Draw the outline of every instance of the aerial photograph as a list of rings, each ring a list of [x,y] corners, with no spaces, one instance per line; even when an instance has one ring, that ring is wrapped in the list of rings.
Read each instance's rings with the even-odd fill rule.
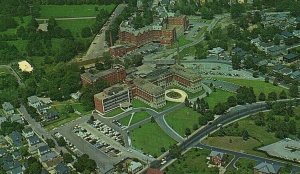
[[[300,0],[0,0],[0,174],[300,174]]]

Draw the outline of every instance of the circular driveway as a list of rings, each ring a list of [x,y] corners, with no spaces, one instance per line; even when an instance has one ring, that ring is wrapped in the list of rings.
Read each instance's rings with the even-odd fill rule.
[[[165,91],[165,99],[168,101],[180,103],[184,102],[187,96],[188,96],[186,92],[182,90],[178,89],[169,89]],[[182,96],[179,98],[174,99],[176,98],[172,98],[168,96],[167,97],[167,93],[168,93],[171,92],[176,92],[180,94]]]

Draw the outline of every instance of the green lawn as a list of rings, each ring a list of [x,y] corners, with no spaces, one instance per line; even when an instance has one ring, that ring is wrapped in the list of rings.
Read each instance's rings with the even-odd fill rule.
[[[155,157],[160,156],[158,155],[162,154],[161,149],[163,147],[167,150],[168,150],[170,146],[176,143],[173,139],[172,139],[166,134],[163,131],[156,123],[148,123],[143,125],[139,128],[135,129],[130,132],[130,136],[132,140],[132,143],[135,148],[139,149],[148,154],[150,154]]]
[[[96,19],[81,19],[79,20],[71,20],[57,21],[57,24],[64,29],[69,29],[75,37],[81,37],[81,30],[85,27],[91,27],[96,21]]]
[[[198,119],[200,115],[200,114],[195,111],[193,111],[193,109],[187,107],[181,108],[183,109],[172,111],[174,112],[168,113],[165,117],[166,121],[169,125],[171,127],[179,134],[184,137],[185,135],[185,129],[188,128],[192,131],[193,131],[193,125],[196,124],[198,125]]]
[[[205,99],[208,103],[210,108],[213,109],[218,103],[222,103],[226,102],[228,97],[231,96],[236,95],[233,93],[222,90],[218,89],[217,88],[216,92],[213,92],[207,97]]]
[[[226,174],[253,174],[253,168],[256,164],[257,163],[256,161],[244,158],[240,158],[236,163],[236,167],[238,167],[238,170],[236,170],[236,169],[232,167],[227,169],[225,173]]]
[[[165,171],[166,174],[215,174],[219,173],[219,172],[218,168],[208,168],[207,159],[206,160],[207,157],[210,153],[210,151],[205,149],[202,150],[198,149],[192,149],[185,153],[182,158],[176,161],[168,167]]]
[[[178,38],[179,46],[180,47],[188,44],[192,42],[193,41],[187,40],[185,35],[183,35]],[[171,48],[177,48],[177,42],[176,42],[171,46],[169,47]]]
[[[138,113],[134,113],[134,115],[129,126],[141,121],[151,116],[146,112],[136,112]],[[125,126],[128,126],[131,116],[131,114],[127,116],[126,117],[119,120],[120,123]]]
[[[266,94],[267,94],[274,91],[274,92],[279,93],[284,89],[285,90],[287,90],[279,86],[275,86],[271,83],[267,83],[263,81],[253,80],[240,79],[230,78],[216,78],[222,80],[236,84],[240,85],[241,86],[253,87],[253,89],[255,93],[257,96],[262,92]]]
[[[68,114],[60,115],[60,118],[56,120],[51,121],[44,124],[44,128],[48,131],[58,127],[67,123],[71,122],[71,121],[76,119],[80,117],[78,114],[72,113],[73,114]]]
[[[40,17],[42,18],[57,17],[85,17],[96,16],[98,13],[99,12],[95,10],[95,7],[98,7],[100,11],[100,9],[104,9],[110,12],[114,9],[115,5],[100,5],[102,6],[96,5],[41,5]]]
[[[14,18],[18,24],[19,25],[15,28],[12,28],[5,31],[0,32],[0,34],[15,35],[18,27],[21,26],[25,26],[30,22],[31,18],[31,16],[25,16],[22,18],[24,20],[20,20],[22,19],[20,17],[14,17]]]
[[[54,108],[59,112],[63,113],[67,112],[65,110],[66,105],[71,105],[75,111],[77,111],[84,114],[85,113],[90,112],[91,111],[87,111],[83,105],[82,103],[71,101],[73,100],[67,100],[69,101],[58,102],[54,101],[52,107]]]
[[[15,40],[13,41],[7,41],[8,44],[13,45],[19,50],[19,51],[24,52],[26,51],[26,47],[28,42],[28,40]]]
[[[125,112],[120,108],[115,108],[117,109],[113,109],[113,110],[108,112],[107,114],[106,112],[104,116],[107,117],[112,117],[117,115],[123,112]]]
[[[3,74],[10,74],[12,72],[8,69],[3,67],[0,67],[0,75]]]

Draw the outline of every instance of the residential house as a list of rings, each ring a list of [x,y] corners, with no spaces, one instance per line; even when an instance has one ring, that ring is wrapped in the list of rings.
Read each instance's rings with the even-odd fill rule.
[[[7,150],[4,148],[0,148],[0,158],[1,158],[7,154]]]
[[[224,158],[224,153],[215,151],[211,151],[210,156],[209,154],[210,162],[215,165],[220,166],[224,163],[223,156]]]
[[[56,174],[69,174],[70,173],[70,169],[69,168],[67,165],[63,163],[59,163],[55,168],[55,170]]]
[[[40,143],[41,143],[41,141],[38,136],[34,134],[34,135],[31,136],[25,139],[27,140],[29,146],[34,146]]]
[[[298,79],[300,80],[300,70],[296,70],[298,71],[295,71],[289,76],[293,79],[299,80]]]
[[[10,115],[14,114],[14,108],[11,103],[7,102],[4,102],[2,105],[3,110],[6,115]]]
[[[279,174],[279,172],[280,166],[274,164],[270,164],[266,162],[261,162],[263,163],[260,163],[254,167],[254,174]]]
[[[20,148],[22,145],[22,134],[20,132],[14,131],[10,134],[9,135],[9,140],[11,144],[14,148]]]
[[[7,117],[0,116],[0,127],[2,123],[6,121],[7,121]]]
[[[288,75],[292,74],[293,70],[292,72],[292,69],[288,68],[285,68],[281,69],[279,74],[283,75],[284,76],[290,76]]]
[[[131,161],[129,165],[128,170],[129,173],[134,174],[143,169],[143,165],[139,162]]]
[[[51,152],[51,150],[49,146],[47,145],[43,146],[42,146],[38,148],[38,152],[39,156],[41,156],[47,153]]]
[[[279,56],[287,53],[287,47],[284,45],[273,45],[273,46],[266,48],[265,53],[266,53],[272,56]]]
[[[273,72],[278,73],[280,73],[280,69],[281,71],[284,67],[285,69],[285,66],[281,64],[278,64],[273,67]]]
[[[79,91],[75,92],[77,93],[71,93],[71,95],[70,95],[72,99],[78,101],[82,95],[83,94]]]
[[[19,150],[15,150],[17,151],[12,152],[12,155],[13,159],[17,159],[17,160],[21,159],[22,156]]]
[[[41,102],[37,96],[31,96],[27,98],[28,102],[28,105],[36,109],[43,104]]]
[[[283,56],[283,60],[288,63],[294,62],[295,61],[299,59],[299,56],[298,55],[293,53],[289,53],[289,54]]]
[[[3,158],[2,157],[1,164],[2,167],[4,171],[5,170],[7,174],[23,174],[23,171],[22,166],[18,160],[14,160],[12,156],[7,156]]]
[[[288,39],[293,37],[293,34],[287,31],[284,31],[280,34],[286,39]]]
[[[22,135],[26,138],[30,137],[34,135],[34,132],[32,128],[28,126],[26,126],[22,131]]]
[[[16,122],[22,124],[24,123],[24,121],[22,117],[20,117],[22,116],[18,114],[14,114],[10,117],[10,121],[12,122]]]
[[[51,110],[47,112],[44,116],[44,120],[49,121],[54,120],[59,118],[59,113],[57,111]]]
[[[294,36],[298,38],[300,38],[300,30],[294,30],[293,33]]]

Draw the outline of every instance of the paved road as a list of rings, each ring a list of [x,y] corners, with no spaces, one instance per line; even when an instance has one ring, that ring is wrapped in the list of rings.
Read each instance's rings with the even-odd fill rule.
[[[97,35],[96,35],[87,52],[85,56],[82,58],[83,60],[94,59],[101,57],[102,57],[103,53],[107,50],[105,47],[105,33],[109,27],[111,25],[118,15],[120,15],[126,6],[126,4],[120,4],[115,8],[114,15],[112,15],[104,25]]]
[[[56,147],[55,148],[58,153],[61,151],[66,152],[68,152],[67,149],[66,149],[63,147],[58,146],[58,145],[55,139],[42,127],[40,123],[36,122],[29,114],[26,109],[22,104],[21,107],[18,109],[23,116],[24,118],[28,123],[34,131],[40,138],[44,140],[47,139],[51,139],[55,141]]]
[[[236,161],[240,158],[245,158],[249,159],[254,160],[260,163],[261,162],[266,162],[271,164],[275,164],[284,167],[286,166],[286,163],[283,162],[278,160],[268,158],[264,158],[259,156],[248,154],[242,152],[238,152],[230,150],[220,148],[199,143],[199,144],[194,147],[197,147],[202,148],[215,151],[222,152],[226,154],[230,154],[235,156],[235,161],[231,164],[229,165],[234,165]],[[298,171],[300,171],[300,166],[298,165],[292,165],[292,170],[293,172]]]
[[[12,75],[14,75],[17,80],[17,81],[20,86],[24,86],[24,84],[21,79],[20,77],[14,70],[10,65],[0,65],[0,68],[5,68],[10,70],[8,71],[10,71]]]

